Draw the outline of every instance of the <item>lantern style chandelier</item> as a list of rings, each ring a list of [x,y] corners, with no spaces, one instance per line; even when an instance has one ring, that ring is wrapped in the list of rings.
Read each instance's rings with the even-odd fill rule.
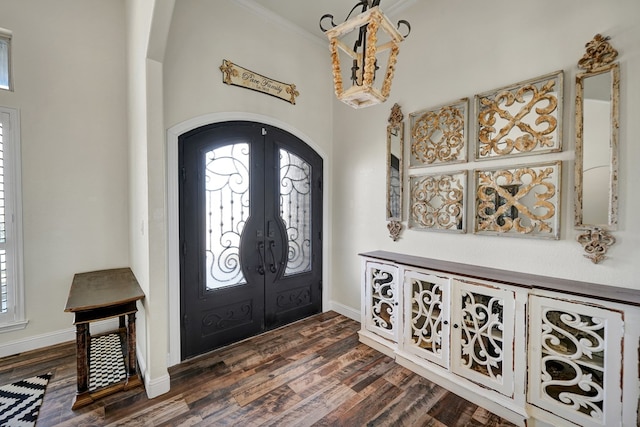
[[[407,20],[400,20],[395,27],[379,8],[380,0],[364,0],[358,2],[351,10],[342,24],[336,25],[332,14],[325,14],[320,19],[320,28],[328,36],[332,63],[334,87],[337,98],[343,102],[355,108],[361,108],[382,103],[388,98],[390,91],[399,49],[398,45],[409,35],[411,28]],[[376,81],[376,73],[381,68],[385,68],[384,76]],[[401,25],[406,26],[406,34],[402,35],[399,31]],[[352,82],[349,88],[345,89],[345,82],[348,78]],[[326,30],[322,24],[330,21],[331,27]],[[359,15],[351,16],[357,8],[361,8]]]

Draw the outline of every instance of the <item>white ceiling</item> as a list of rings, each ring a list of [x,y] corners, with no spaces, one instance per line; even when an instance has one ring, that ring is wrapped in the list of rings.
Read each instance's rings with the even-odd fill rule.
[[[333,14],[336,25],[342,23],[353,7],[357,4],[359,0],[235,0],[239,3],[262,14],[275,16],[321,40],[327,41],[319,26],[319,20],[325,14]],[[382,0],[379,7],[383,12],[391,17],[417,0]],[[359,13],[361,9],[359,6],[353,14]],[[325,23],[325,28],[330,25],[328,19]]]

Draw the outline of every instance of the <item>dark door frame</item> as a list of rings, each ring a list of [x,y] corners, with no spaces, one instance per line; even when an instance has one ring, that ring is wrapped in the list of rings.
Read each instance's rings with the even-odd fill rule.
[[[329,161],[327,152],[312,139],[298,129],[289,124],[269,116],[251,113],[234,112],[236,113],[212,113],[186,120],[169,128],[167,132],[167,162],[166,177],[167,203],[166,207],[167,223],[167,261],[166,282],[168,286],[167,292],[168,330],[168,366],[173,366],[181,362],[180,349],[180,297],[179,248],[178,181],[179,176],[178,159],[178,137],[182,134],[199,127],[209,124],[230,121],[252,121],[262,123],[279,128],[292,134],[301,140],[319,154],[323,161],[324,188],[323,195],[323,228],[324,232],[322,247],[323,258],[322,275],[324,285],[322,291],[322,302],[323,310],[330,309],[328,282],[328,275],[330,260],[328,251],[331,244],[331,235],[329,227],[330,213],[329,209],[328,196],[331,185],[331,178],[328,173]],[[352,314],[357,317],[357,312]]]

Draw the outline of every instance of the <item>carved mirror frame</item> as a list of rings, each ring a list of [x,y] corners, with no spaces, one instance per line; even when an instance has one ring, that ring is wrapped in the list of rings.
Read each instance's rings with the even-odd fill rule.
[[[387,130],[387,162],[386,209],[387,227],[391,237],[394,241],[398,240],[402,229],[403,193],[403,163],[404,141],[404,125],[403,121],[404,117],[400,106],[396,103],[392,108],[388,121]]]
[[[576,76],[576,101],[575,118],[576,134],[574,183],[575,187],[574,198],[575,228],[584,231],[576,238],[586,252],[584,256],[596,264],[605,259],[608,248],[615,243],[615,238],[608,233],[617,229],[618,189],[618,145],[620,76],[618,63],[614,62],[618,53],[608,42],[609,38],[598,34],[586,45],[586,52],[578,63],[578,67],[585,70]],[[600,116],[588,117],[585,122],[586,102],[585,86],[589,81],[594,82],[596,78],[604,78],[608,75],[609,105],[605,99],[600,104]],[[596,185],[586,185],[585,172],[589,173],[607,166],[609,171],[604,171],[608,177],[608,188],[596,191]],[[601,135],[601,144],[607,144],[609,147],[600,145],[599,149],[608,151],[604,157],[601,151],[598,157],[606,160],[604,165],[592,167],[591,162],[584,156],[599,150],[595,144],[596,134]],[[592,220],[600,217],[592,215],[589,206],[601,205],[603,201],[606,205],[605,220]],[[588,125],[608,121],[609,130],[605,132],[594,130]],[[585,218],[585,211],[589,211],[590,220]],[[602,179],[597,179],[593,182],[602,182]],[[609,140],[603,141],[607,136]]]

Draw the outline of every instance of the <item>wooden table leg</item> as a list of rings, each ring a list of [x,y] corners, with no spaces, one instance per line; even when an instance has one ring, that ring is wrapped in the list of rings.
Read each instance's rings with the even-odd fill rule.
[[[89,350],[88,323],[76,324],[76,335],[77,349],[76,353],[77,363],[77,389],[78,393],[82,393],[88,391],[88,352]]]
[[[136,365],[136,342],[135,319],[135,313],[128,314],[127,344],[127,350],[128,364],[127,362],[128,369],[127,376],[130,377],[137,374]]]
[[[127,337],[127,364],[126,362],[127,370],[127,383],[124,389],[128,389],[140,385],[141,383],[140,379],[137,373],[136,350],[136,344],[135,313],[128,314]]]
[[[93,401],[89,394],[89,345],[90,336],[88,323],[78,323],[76,326],[76,342],[77,386],[77,394],[72,409],[75,409],[84,406]]]

